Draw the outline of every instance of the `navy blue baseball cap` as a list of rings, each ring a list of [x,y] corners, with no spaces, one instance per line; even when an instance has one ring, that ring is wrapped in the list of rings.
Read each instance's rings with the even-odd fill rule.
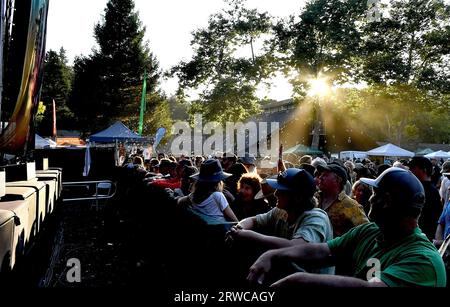
[[[309,172],[303,169],[289,168],[284,171],[279,173],[276,177],[273,177],[266,179],[267,182],[272,188],[283,191],[288,191],[296,193],[303,194],[310,196],[313,196],[316,190],[316,186],[313,178]]]

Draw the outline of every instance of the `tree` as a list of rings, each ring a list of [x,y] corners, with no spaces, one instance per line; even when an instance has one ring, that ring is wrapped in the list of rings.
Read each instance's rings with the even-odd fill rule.
[[[376,85],[361,89],[341,90],[340,98],[336,100],[333,106],[337,113],[345,114],[344,121],[376,140],[385,140],[397,144],[425,142],[436,143],[448,143],[450,134],[448,123],[450,116],[450,105],[448,95],[439,95],[423,91],[412,85],[398,84],[400,85]]]
[[[420,0],[400,1],[392,0],[379,21],[366,21],[360,28],[362,39],[358,54],[361,69],[357,71],[357,79],[363,80],[369,84],[369,88],[358,92],[359,98],[365,101],[360,109],[356,111],[360,119],[367,121],[372,131],[379,139],[386,139],[397,144],[424,141],[441,143],[448,142],[449,128],[447,122],[450,111],[448,101],[448,95],[450,88],[450,72],[448,68],[450,63],[450,7],[439,0]]]
[[[245,119],[259,112],[258,99],[255,94],[257,85],[265,78],[270,77],[271,71],[267,68],[271,58],[265,53],[258,55],[255,51],[254,44],[256,40],[261,38],[262,34],[269,33],[271,22],[268,14],[245,8],[243,0],[230,0],[228,9],[210,16],[208,27],[194,31],[191,43],[194,50],[194,57],[188,62],[182,62],[173,68],[171,73],[178,76],[181,96],[184,100],[186,91],[200,91],[200,97],[192,105],[190,109],[191,115],[200,111],[207,120],[223,122],[236,119]],[[246,48],[248,56],[242,56],[237,53]]]
[[[450,7],[441,0],[415,0],[403,1],[391,0],[390,4],[389,15],[383,17],[377,22],[368,22],[362,29],[365,38],[362,47],[361,55],[363,64],[362,77],[370,84],[410,84],[422,89],[448,93],[450,89],[450,56]]]
[[[84,133],[91,131],[95,131],[96,129],[107,125],[108,119],[103,117],[102,110],[106,109],[103,103],[103,94],[107,89],[103,81],[101,72],[103,67],[97,56],[93,55],[88,57],[76,57],[73,65],[74,74],[73,87],[70,99],[70,106],[76,115],[79,128]]]
[[[201,95],[201,99],[194,101],[190,109],[190,113],[191,117],[197,113],[202,114],[204,118],[210,121],[216,121],[220,123],[224,123],[228,121],[235,122],[244,121],[251,116],[259,113],[260,109],[259,108],[258,99],[255,94],[255,87],[230,77],[231,78],[222,78],[212,90],[206,91]]]
[[[55,100],[56,108],[56,116],[58,120],[58,129],[69,129],[73,128],[74,122],[74,115],[72,111],[69,107],[68,101],[72,86],[73,72],[68,63],[64,48],[61,48],[58,54],[56,51],[50,50],[46,53],[44,65],[44,76],[41,94],[41,101],[43,102],[44,110],[41,120],[37,127],[37,131],[43,135],[51,135],[52,131],[53,105],[53,100]]]
[[[139,117],[140,100],[144,70],[147,70],[147,95],[159,95],[156,88],[160,75],[158,62],[149,49],[148,42],[144,42],[145,27],[141,24],[138,14],[134,10],[134,2],[130,0],[109,0],[102,21],[95,26],[94,33],[99,47],[91,56],[78,58],[75,62],[74,70],[75,72],[74,89],[72,97],[72,103],[77,110],[86,129],[91,131],[105,127],[115,120],[127,120],[132,123]],[[166,116],[162,121],[169,120]],[[129,127],[134,130],[137,127]]]
[[[354,74],[359,64],[355,60],[361,41],[361,35],[356,24],[364,17],[367,9],[367,1],[357,0],[342,1],[338,0],[316,0],[308,3],[296,19],[293,15],[287,20],[281,20],[274,27],[275,35],[271,43],[281,69],[287,73],[292,71],[296,73],[296,77],[291,80],[295,93],[301,97],[304,97],[309,86],[308,81],[325,75],[330,83],[337,83],[354,82]]]
[[[309,80],[321,75],[327,77],[329,83],[337,84],[366,82],[369,86],[362,90],[351,90],[337,99],[333,97],[327,97],[328,102],[335,103],[334,108],[348,114],[355,127],[378,140],[386,139],[397,144],[427,140],[437,142],[447,142],[449,128],[444,124],[449,112],[448,101],[449,84],[450,8],[440,0],[416,0],[402,1],[392,0],[387,7],[380,7],[383,13],[379,21],[367,18],[368,10],[367,1],[357,0],[344,1],[336,0],[316,0],[308,3],[299,15],[298,20],[294,17],[278,22],[274,27],[275,35],[271,42],[271,47],[282,69],[286,72],[294,71],[299,75],[293,80],[294,88],[300,102],[304,103]],[[323,112],[327,117],[332,117],[329,113]]]
[[[183,103],[178,100],[176,96],[173,96],[168,99],[169,109],[170,107],[170,112],[174,121],[178,120],[180,121],[184,121],[188,120],[189,114],[188,116],[188,111],[187,104]]]
[[[158,128],[163,127],[170,132],[172,125],[172,116],[170,110],[169,103],[166,98],[158,93],[153,93],[147,95],[146,99],[147,103],[146,113],[144,117],[143,134],[149,136],[154,136]],[[127,116],[120,119],[131,129],[137,131],[139,120],[138,116],[131,117]],[[166,133],[161,143],[165,143],[170,136],[170,133]]]
[[[433,106],[426,112],[417,117],[415,122],[416,132],[416,136],[415,140],[419,140],[423,142],[434,143],[443,143],[450,144],[450,127],[448,123],[450,122],[450,95],[442,95],[433,99]]]

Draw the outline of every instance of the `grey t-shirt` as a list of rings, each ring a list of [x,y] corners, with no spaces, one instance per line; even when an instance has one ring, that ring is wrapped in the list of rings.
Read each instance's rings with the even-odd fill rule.
[[[301,238],[310,243],[324,243],[333,238],[333,231],[330,221],[326,212],[319,208],[315,208],[311,210],[303,212],[293,224],[289,224],[287,221],[287,212],[276,207],[266,213],[262,214],[256,216],[256,228],[266,229],[266,234],[291,240]],[[326,274],[334,274],[334,267],[329,268],[319,269],[307,269],[308,272]]]
[[[229,204],[222,192],[214,192],[207,198],[202,202],[200,204],[192,203],[191,210],[195,213],[200,214],[208,224],[213,224],[219,222],[226,222],[223,212]]]

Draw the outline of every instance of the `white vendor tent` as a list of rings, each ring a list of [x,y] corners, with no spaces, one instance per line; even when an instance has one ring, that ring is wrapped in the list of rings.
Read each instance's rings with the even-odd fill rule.
[[[373,156],[396,157],[412,157],[415,155],[414,152],[409,151],[399,147],[390,143],[387,144],[376,148],[375,148],[367,152],[368,155]]]
[[[433,152],[424,156],[427,158],[432,159],[450,159],[450,153],[444,152],[446,151],[438,150],[440,151]]]
[[[348,159],[363,159],[368,157],[367,152],[363,151],[341,151],[339,154],[339,158],[343,160]]]

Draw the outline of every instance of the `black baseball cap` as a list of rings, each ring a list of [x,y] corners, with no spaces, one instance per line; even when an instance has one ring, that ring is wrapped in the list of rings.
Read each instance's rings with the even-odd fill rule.
[[[345,169],[341,166],[335,163],[328,163],[326,166],[321,164],[317,165],[317,169],[319,172],[328,171],[332,172],[336,174],[341,178],[342,178],[344,183],[348,180],[347,173]]]

